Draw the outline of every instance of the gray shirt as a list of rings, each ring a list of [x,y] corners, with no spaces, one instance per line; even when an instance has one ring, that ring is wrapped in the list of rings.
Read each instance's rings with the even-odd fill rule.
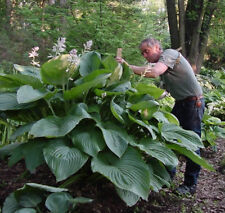
[[[177,51],[172,49],[166,49],[161,55],[159,61],[167,66],[168,66],[168,70],[164,73],[161,76],[161,80],[163,81],[165,88],[171,95],[173,97],[177,100],[181,100],[186,98],[190,96],[198,96],[202,95],[202,89],[199,83],[196,78],[193,70],[191,66],[187,60]]]

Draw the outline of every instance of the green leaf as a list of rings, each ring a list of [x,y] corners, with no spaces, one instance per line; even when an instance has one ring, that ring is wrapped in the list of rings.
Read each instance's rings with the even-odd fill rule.
[[[179,125],[179,122],[177,118],[172,113],[166,112],[162,112],[158,111],[154,113],[153,116],[157,121],[158,119],[158,122],[165,123],[170,123],[174,124]]]
[[[80,103],[74,106],[73,106],[71,110],[67,116],[62,117],[50,116],[46,118],[40,120],[35,123],[34,124],[31,129],[30,134],[34,135],[34,137],[49,137],[49,138],[65,136],[68,133],[83,119],[87,118],[91,118],[89,114],[87,112],[87,107],[84,103]]]
[[[20,206],[15,197],[15,193],[11,193],[6,199],[3,205],[3,209],[2,210],[3,213],[15,213],[16,210],[20,209]]]
[[[115,97],[111,100],[110,107],[111,111],[114,116],[120,123],[124,124],[125,122],[122,116],[124,112],[124,109],[120,106],[114,102],[115,98]]]
[[[41,89],[43,90],[33,89],[33,87],[28,85],[25,85],[21,87],[17,90],[17,99],[18,103],[27,103],[36,101],[45,97],[49,92],[45,91],[47,90]]]
[[[50,168],[53,173],[56,177],[57,182],[60,181],[64,180],[70,176],[75,173],[85,164],[88,159],[88,157],[83,153],[79,150],[75,148],[71,148],[64,143],[64,142],[60,140],[55,140],[57,141],[54,141],[44,149],[44,157],[46,162]]]
[[[79,66],[80,66],[79,71],[81,76],[85,76],[89,74],[93,71],[99,69],[101,65],[101,60],[99,54],[95,52],[89,52],[87,53],[81,57],[81,60]]]
[[[147,124],[141,120],[137,119],[130,114],[128,114],[129,119],[135,123],[136,123],[141,126],[145,127],[149,132],[151,135],[153,140],[157,139],[156,138],[156,134],[154,133],[152,125],[148,124]]]
[[[0,111],[15,110],[30,108],[34,106],[36,105],[32,103],[30,104],[19,104],[17,101],[17,97],[15,93],[1,93],[0,96]]]
[[[0,147],[0,159],[4,159],[5,157],[10,155],[10,152],[11,154],[13,150],[17,148],[16,147],[20,146],[22,144],[18,143],[12,143],[7,145],[1,146]]]
[[[98,172],[109,179],[113,183],[119,188],[130,191],[146,200],[147,200],[149,192],[149,178],[150,174],[146,164],[144,163],[140,154],[134,149],[129,147],[124,154],[120,159],[111,153],[108,152],[104,153],[100,153],[97,158],[93,158],[91,165],[93,172]]]
[[[142,119],[147,120],[149,120],[152,116],[158,109],[159,107],[159,103],[155,101],[151,100],[147,100],[149,101],[142,101],[132,105],[129,108],[134,111],[135,111],[135,112],[140,110]]]
[[[159,192],[160,188],[161,190],[164,185],[170,186],[170,184],[169,182],[171,181],[169,173],[168,174],[167,170],[164,165],[155,159],[151,159],[148,164],[148,166],[150,174],[150,183],[151,189],[155,191],[155,192]]]
[[[167,166],[176,167],[178,164],[178,160],[176,156],[173,152],[163,144],[158,141],[154,141],[150,139],[146,138],[144,139],[142,139],[137,143],[133,141],[130,144],[133,146],[137,147],[149,155],[160,161]]]
[[[25,189],[27,187],[29,187],[37,189],[48,192],[53,192],[51,193],[58,192],[68,191],[68,189],[64,188],[60,188],[51,186],[45,185],[34,183],[26,183],[25,185]]]
[[[47,83],[55,85],[63,85],[67,83],[70,76],[69,75],[68,69],[75,69],[75,67],[71,67],[71,65],[68,59],[70,58],[69,54],[66,54],[58,56],[54,58],[53,58],[45,63],[41,66],[41,77],[44,82]]]
[[[64,97],[67,101],[68,100],[79,98],[81,97],[92,88],[97,87],[100,83],[104,83],[105,81],[111,74],[103,74],[96,77],[96,78],[92,80],[81,84],[75,87],[74,87],[70,90],[65,91],[64,93]]]
[[[197,154],[195,152],[183,147],[178,146],[180,145],[174,144],[168,144],[167,147],[169,148],[177,151],[183,155],[187,156],[190,159],[194,162],[211,171],[215,171],[215,170],[212,165],[209,164],[202,158]]]
[[[77,197],[72,199],[69,201],[75,205],[79,203],[83,203],[81,204],[93,202],[93,199],[82,197]]]
[[[159,126],[161,133],[161,134],[165,139],[166,140],[172,143],[174,143],[191,150],[195,151],[199,148],[204,148],[204,146],[202,142],[200,137],[194,132],[189,130],[185,130],[182,128],[176,125],[172,124],[165,124],[167,123],[160,125]]]
[[[21,126],[16,129],[10,137],[11,142],[12,141],[16,140],[17,137],[21,136],[25,133],[30,131],[32,126],[34,123],[35,122],[32,122]]]
[[[71,132],[70,136],[75,147],[93,157],[97,156],[98,152],[102,151],[105,147],[105,142],[101,133],[99,129],[90,125],[84,125],[86,126],[77,127]],[[87,130],[88,128],[88,132]]]
[[[111,76],[110,77],[108,83],[107,81],[107,86],[109,86],[119,81],[122,75],[123,71],[121,64],[118,64],[114,71],[113,71]]]
[[[136,88],[139,94],[148,94],[155,98],[156,99],[157,99],[163,94],[164,90],[159,88],[152,84],[146,83],[139,83],[135,86],[135,90]]]
[[[115,59],[116,58],[114,58],[111,56],[107,56],[103,61],[102,59],[102,63],[106,69],[111,70],[109,71],[114,71],[118,64]]]
[[[109,149],[115,154],[119,157],[120,157],[123,155],[127,148],[130,138],[128,134],[124,129],[120,127],[115,125],[114,123],[110,122],[102,124],[98,122],[97,125],[101,130],[103,134],[104,139]]]
[[[116,191],[119,196],[127,205],[128,206],[130,207],[136,204],[140,198],[141,197],[137,195],[130,191],[118,188],[119,187],[116,187]]]
[[[32,191],[27,191],[26,193],[26,191],[22,193],[19,197],[19,204],[23,207],[29,208],[34,207],[36,207],[40,202],[41,204],[42,199],[36,192]]]
[[[41,80],[40,71],[40,69],[36,67],[30,66],[23,66],[16,64],[14,64],[14,68],[22,74],[22,75],[26,75],[34,77],[40,80]]]
[[[69,210],[70,204],[69,200],[72,199],[72,196],[69,194],[65,192],[56,192],[58,193],[53,193],[48,196],[46,200],[45,205],[48,209],[49,210],[53,213],[65,213]]]
[[[36,213],[36,210],[32,208],[24,208],[20,209],[14,212],[17,213]]]

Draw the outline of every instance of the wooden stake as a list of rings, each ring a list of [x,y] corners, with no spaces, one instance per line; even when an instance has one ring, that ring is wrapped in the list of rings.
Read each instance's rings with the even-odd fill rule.
[[[122,48],[117,48],[117,56],[118,58],[122,58]]]

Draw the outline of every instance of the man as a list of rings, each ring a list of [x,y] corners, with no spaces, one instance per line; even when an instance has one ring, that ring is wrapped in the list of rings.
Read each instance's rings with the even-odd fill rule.
[[[135,74],[142,75],[146,77],[155,78],[159,76],[164,84],[166,91],[170,92],[171,96],[175,99],[175,104],[173,108],[172,112],[178,119],[182,127],[187,130],[191,130],[197,133],[201,138],[201,122],[204,112],[204,100],[202,95],[202,91],[201,87],[196,78],[193,70],[191,66],[187,60],[177,51],[172,49],[163,50],[159,41],[153,38],[147,38],[141,42],[140,47],[141,53],[146,60],[151,63],[156,63],[153,67],[149,68],[145,66],[141,67],[139,66],[129,65],[124,59],[116,57],[116,60],[120,63],[125,63],[132,69]],[[185,174],[184,175],[184,183],[177,188],[176,192],[180,194],[194,194],[196,190],[197,181],[201,167],[197,164],[187,158]],[[172,179],[176,171],[175,168],[170,172]],[[196,150],[196,154],[200,154],[200,150]]]

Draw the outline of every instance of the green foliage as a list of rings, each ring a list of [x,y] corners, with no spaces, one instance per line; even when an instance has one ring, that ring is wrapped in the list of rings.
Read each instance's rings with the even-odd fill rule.
[[[25,133],[28,134],[26,143],[13,143],[0,149],[0,154],[2,158],[9,156],[9,165],[12,165],[25,158],[26,168],[32,173],[41,164],[46,163],[56,178],[57,182],[64,181],[73,175],[77,175],[87,172],[87,168],[104,176],[115,185],[120,197],[129,205],[134,205],[140,197],[146,200],[151,189],[157,191],[165,184],[170,184],[166,167],[172,167],[178,164],[177,153],[185,154],[196,162],[208,169],[213,170],[211,166],[200,157],[196,157],[195,150],[203,147],[201,140],[194,132],[184,130],[178,126],[178,121],[171,113],[161,110],[158,102],[154,99],[159,97],[163,91],[155,86],[140,82],[134,83],[130,81],[132,74],[128,67],[117,65],[112,57],[102,58],[99,53],[93,51],[84,53],[81,57],[79,66],[68,63],[68,55],[58,56],[44,63],[39,69],[32,67],[15,66],[18,72],[17,74],[0,76],[5,92],[0,93],[1,102],[0,109],[6,118],[20,122],[11,138],[16,142],[17,138]],[[54,212],[59,211],[51,204],[55,200],[63,201],[62,207],[68,208],[67,201],[71,197],[63,192],[48,196],[46,203],[47,208]],[[27,77],[34,80],[27,82]]]
[[[28,213],[45,212],[48,210],[54,213],[65,213],[69,211],[74,209],[78,203],[88,203],[93,201],[87,198],[81,197],[73,198],[67,191],[69,190],[62,188],[58,188],[39,184],[31,183],[27,183],[22,188],[18,189],[14,192],[9,195],[4,202],[2,212],[5,213],[16,213],[14,212],[23,213]]]

